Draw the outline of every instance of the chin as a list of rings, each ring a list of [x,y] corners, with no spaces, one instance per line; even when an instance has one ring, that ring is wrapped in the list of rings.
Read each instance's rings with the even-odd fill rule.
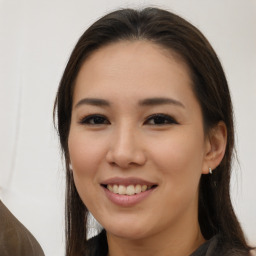
[[[139,240],[145,238],[146,236],[145,232],[138,232],[135,230],[106,230],[107,232],[108,233],[122,239],[133,240]]]
[[[136,225],[134,222],[133,224],[127,223],[126,224],[122,223],[123,224],[107,225],[106,226],[106,232],[110,234],[123,239],[134,240],[139,240],[144,238],[148,236],[150,232],[148,231],[150,230],[145,229],[145,226],[140,223],[139,224],[141,225]]]

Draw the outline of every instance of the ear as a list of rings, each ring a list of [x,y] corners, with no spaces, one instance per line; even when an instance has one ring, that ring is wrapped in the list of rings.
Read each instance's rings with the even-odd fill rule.
[[[225,123],[221,121],[209,131],[209,133],[206,138],[205,145],[205,153],[203,166],[202,171],[203,174],[208,174],[209,172],[209,167],[213,170],[220,164],[224,156],[226,148],[227,140],[227,129]]]

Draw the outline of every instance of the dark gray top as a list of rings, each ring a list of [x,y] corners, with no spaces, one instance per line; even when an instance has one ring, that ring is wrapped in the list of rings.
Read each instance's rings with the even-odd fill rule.
[[[228,245],[224,242],[220,235],[216,235],[209,240],[207,241],[203,244],[190,255],[191,256],[249,256],[249,253],[242,250],[235,249]],[[88,248],[86,252],[85,251],[85,256],[106,256],[108,252],[108,248],[106,235],[106,231],[104,229],[100,234],[92,238],[88,241]]]

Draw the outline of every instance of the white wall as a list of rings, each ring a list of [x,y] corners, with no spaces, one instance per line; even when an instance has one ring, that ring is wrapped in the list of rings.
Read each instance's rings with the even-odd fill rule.
[[[202,30],[216,49],[226,72],[233,98],[236,115],[237,142],[240,167],[236,164],[234,168],[237,174],[233,175],[232,186],[232,196],[237,213],[249,239],[252,243],[256,244],[256,171],[255,167],[256,149],[256,14],[256,0],[186,0],[138,1],[97,0],[93,1],[85,0],[66,1],[62,0],[0,0],[0,141],[1,145],[0,154],[0,198],[28,228],[40,242],[47,256],[60,256],[64,254],[64,221],[63,217],[64,183],[64,178],[57,139],[52,122],[52,108],[56,90],[69,55],[76,41],[83,31],[94,21],[108,11],[120,7],[137,7],[152,4],[172,10],[186,18]]]

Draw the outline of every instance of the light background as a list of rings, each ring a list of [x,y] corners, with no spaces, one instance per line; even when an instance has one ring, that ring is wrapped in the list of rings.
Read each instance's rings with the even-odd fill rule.
[[[236,130],[237,148],[240,164],[235,164],[232,179],[232,197],[236,211],[243,226],[250,242],[256,245],[256,170],[255,166],[256,150],[256,0],[169,0],[155,1],[79,0],[68,1],[62,0],[0,0],[0,136],[0,198],[18,218],[35,236],[42,246],[47,256],[59,256],[64,255],[64,177],[56,133],[53,128],[52,115],[53,102],[59,81],[72,48],[83,31],[96,19],[111,10],[121,7],[142,7],[148,5],[154,5],[172,10],[190,21],[200,29],[210,41],[221,59],[228,79],[233,99],[236,118]]]

